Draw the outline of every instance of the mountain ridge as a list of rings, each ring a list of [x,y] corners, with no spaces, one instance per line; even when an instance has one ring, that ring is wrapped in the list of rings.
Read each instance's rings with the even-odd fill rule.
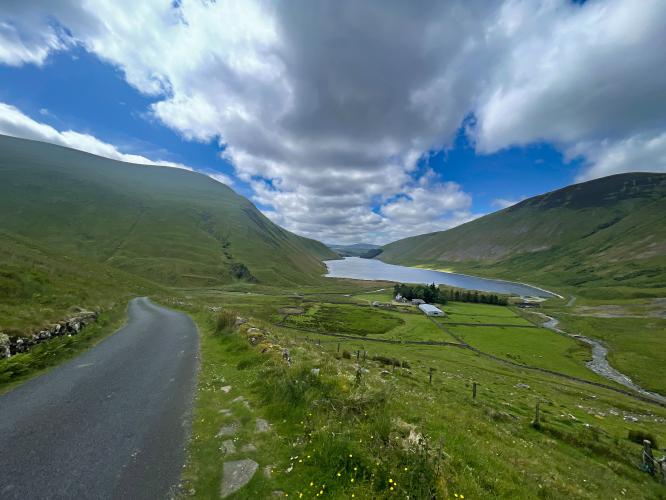
[[[666,253],[666,225],[662,214],[666,212],[666,174],[638,172],[611,176],[575,184],[521,201],[515,205],[474,220],[450,230],[410,237],[385,245],[378,258],[388,263],[448,268],[508,279],[515,277],[557,286],[588,286],[597,287],[620,286],[666,288],[660,278],[666,269],[663,257]]]
[[[0,229],[38,242],[42,245],[65,254],[112,266],[164,285],[178,286],[211,285],[247,278],[276,283],[309,282],[317,279],[326,270],[321,260],[336,256],[322,243],[293,234],[270,221],[249,201],[225,185],[202,174],[176,168],[126,163],[43,142],[0,136]]]

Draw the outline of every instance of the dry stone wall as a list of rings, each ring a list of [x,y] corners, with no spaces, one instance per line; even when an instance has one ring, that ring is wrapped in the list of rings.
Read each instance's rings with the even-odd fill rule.
[[[68,336],[76,335],[87,325],[96,321],[99,313],[91,311],[81,311],[75,316],[42,329],[28,336],[10,336],[0,331],[0,359],[7,358],[16,354],[28,351],[33,346],[55,337]]]

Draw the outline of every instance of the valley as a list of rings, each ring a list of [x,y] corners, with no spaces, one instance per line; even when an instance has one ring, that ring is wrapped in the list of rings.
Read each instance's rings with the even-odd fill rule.
[[[136,362],[200,363],[191,403],[186,450],[174,495],[179,498],[261,498],[276,497],[387,498],[394,496],[417,498],[659,498],[664,490],[659,478],[640,470],[642,438],[651,439],[655,450],[666,440],[666,404],[590,369],[592,350],[585,342],[544,326],[545,317],[556,318],[562,331],[603,342],[610,365],[650,393],[665,394],[663,255],[639,252],[616,233],[620,220],[585,238],[565,223],[592,209],[598,227],[606,224],[599,208],[577,207],[573,215],[577,194],[549,195],[482,218],[446,232],[393,243],[379,249],[368,245],[336,250],[284,230],[264,216],[250,201],[206,176],[173,168],[130,165],[43,143],[0,137],[0,332],[9,338],[26,338],[80,310],[96,311],[98,320],[77,333],[51,339],[0,361],[0,404],[19,408],[22,392],[84,365],[101,376],[107,361],[122,381],[114,385],[115,377],[91,378],[98,392],[126,391],[134,402],[141,378],[128,382],[122,359],[99,357],[118,342],[142,342]],[[602,183],[610,191],[597,195],[615,214],[632,207],[651,225],[655,242],[662,235],[657,213],[663,203],[661,177],[637,174],[633,187],[617,190],[618,179]],[[518,246],[513,255],[492,253],[499,240],[532,217],[558,221],[560,242],[547,251]],[[426,316],[415,304],[395,300],[395,282],[435,284],[443,317]],[[115,411],[98,411],[98,424],[132,436],[133,419],[117,421]],[[158,306],[143,305],[160,311],[159,329],[136,317],[137,298],[146,296]],[[190,319],[197,325],[199,352],[169,345],[193,338],[193,328],[170,328]],[[475,238],[459,245],[482,248],[457,261],[450,246],[464,237]],[[149,370],[140,387],[162,382],[162,368]],[[96,407],[93,390],[89,405],[80,396],[75,417],[85,420],[85,407]],[[595,260],[583,274],[574,262],[584,258]],[[627,213],[635,231],[648,231]],[[382,251],[373,258],[360,258],[354,254]],[[483,292],[504,300],[482,301]],[[50,470],[47,458],[39,466]]]

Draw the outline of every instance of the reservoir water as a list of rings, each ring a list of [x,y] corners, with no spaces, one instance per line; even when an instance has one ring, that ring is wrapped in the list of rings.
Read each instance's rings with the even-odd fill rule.
[[[534,296],[548,298],[558,295],[542,289],[519,283],[478,277],[455,273],[438,271],[388,264],[376,259],[365,259],[357,257],[347,257],[343,259],[325,261],[328,271],[327,277],[346,278],[365,280],[380,280],[397,282],[426,284],[435,283],[463,289],[477,290],[487,292],[525,296]]]

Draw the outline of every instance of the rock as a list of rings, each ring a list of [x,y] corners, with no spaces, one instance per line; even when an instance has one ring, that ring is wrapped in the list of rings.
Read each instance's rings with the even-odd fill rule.
[[[291,366],[292,362],[292,359],[290,355],[290,351],[289,350],[285,348],[282,353],[283,359],[283,360],[287,362],[288,366]]]
[[[232,387],[233,386],[228,385],[228,386],[221,387],[221,391],[223,391],[225,393],[229,393],[231,391]]]
[[[7,358],[11,356],[10,344],[10,340],[9,336],[3,333],[0,333],[0,359]]]
[[[69,336],[77,334],[86,325],[96,320],[98,315],[94,312],[88,311],[78,308],[80,312],[79,315],[49,326],[49,327],[41,329],[29,336],[21,337],[10,337],[0,332],[0,359],[19,353],[25,352],[35,345],[42,342],[47,341],[52,338],[65,335]]]
[[[529,389],[531,387],[527,384],[523,383],[519,383],[514,386],[517,388]]]
[[[237,327],[247,323],[247,320],[239,316],[236,318],[235,325]]]
[[[238,396],[232,400],[232,403],[241,403],[248,409],[250,409],[250,403],[242,396]]]
[[[252,443],[247,443],[249,444],[245,444],[241,449],[242,452],[248,453],[255,452],[257,451],[257,447]]]
[[[320,373],[320,368],[314,368],[312,369],[311,370],[311,374],[315,376],[318,376]]]
[[[264,419],[258,418],[257,417],[256,422],[255,431],[258,433],[264,433],[269,431],[270,430],[270,426],[269,422]]]
[[[236,452],[236,448],[235,444],[233,440],[225,440],[222,444],[220,448],[220,450],[224,452],[226,454],[231,454]]]
[[[239,424],[235,422],[234,423],[224,426],[221,427],[216,436],[218,437],[231,436],[235,435],[237,432],[239,428]]]
[[[223,475],[220,492],[221,498],[225,498],[239,490],[249,482],[257,471],[258,463],[248,458],[243,460],[225,462],[223,465]]]

